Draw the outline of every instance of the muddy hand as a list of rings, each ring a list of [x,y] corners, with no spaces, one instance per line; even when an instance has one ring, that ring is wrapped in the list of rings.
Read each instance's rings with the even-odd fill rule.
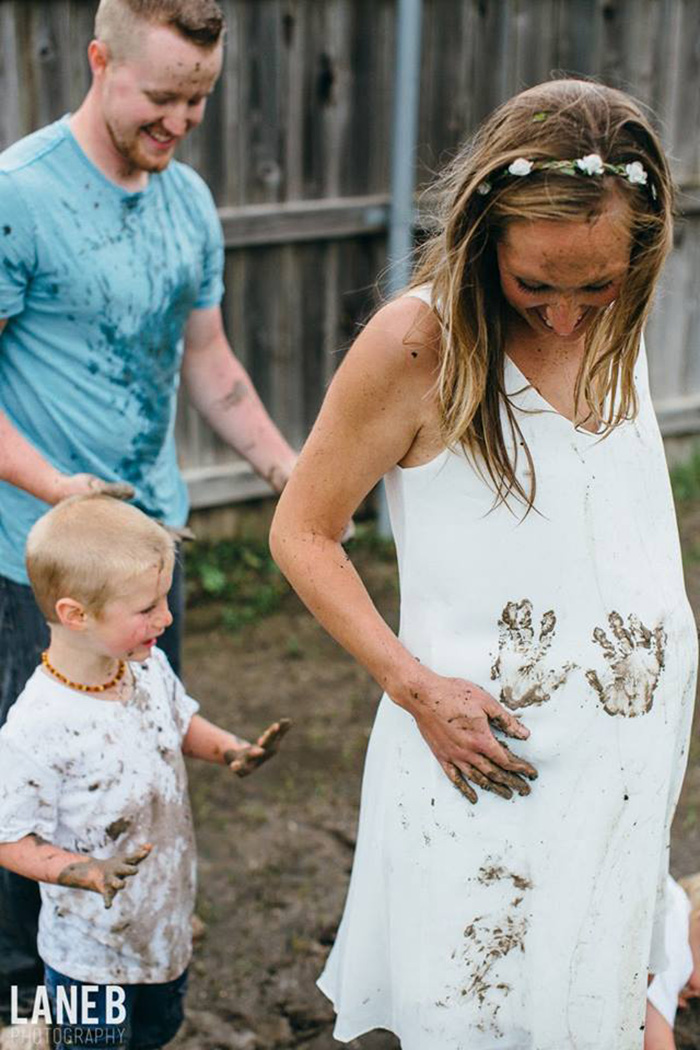
[[[137,874],[139,865],[150,853],[153,847],[149,844],[145,844],[132,854],[121,854],[105,859],[89,858],[82,862],[76,862],[67,866],[58,876],[58,884],[67,887],[87,889],[102,894],[105,909],[111,908],[114,897],[126,884],[125,880]]]
[[[82,473],[64,477],[60,483],[57,495],[57,501],[75,495],[86,495],[99,493],[123,500],[131,500],[135,493],[133,486],[124,482],[109,482],[88,473]]]
[[[531,789],[528,781],[536,779],[537,771],[531,764],[513,753],[493,732],[494,727],[509,737],[521,740],[530,737],[527,728],[492,696],[477,685],[462,679],[443,677],[425,669],[420,684],[411,693],[407,708],[416,720],[419,729],[451,783],[472,803],[477,803],[478,796],[475,786],[510,800],[516,794],[526,797]]]
[[[262,734],[253,745],[243,741],[240,748],[228,750],[223,757],[231,770],[239,777],[247,776],[258,767],[276,754],[281,741],[291,727],[292,723],[290,719],[284,718],[271,724]]]

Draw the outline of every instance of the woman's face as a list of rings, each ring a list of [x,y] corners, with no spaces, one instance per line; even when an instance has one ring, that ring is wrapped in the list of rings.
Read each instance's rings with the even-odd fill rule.
[[[612,195],[600,215],[589,221],[572,221],[516,220],[510,223],[497,248],[498,266],[503,294],[510,307],[539,337],[559,343],[578,341],[600,313],[616,298],[629,267],[631,243],[629,209],[624,200]]]

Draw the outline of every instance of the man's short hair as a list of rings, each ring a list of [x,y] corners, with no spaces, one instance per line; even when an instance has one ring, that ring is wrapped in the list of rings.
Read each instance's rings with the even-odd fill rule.
[[[135,23],[139,21],[170,27],[178,32],[186,39],[205,49],[213,48],[221,37],[225,24],[223,12],[217,0],[100,0],[95,21],[95,36],[109,47],[111,57],[120,61],[133,47],[134,40],[139,38]]]
[[[29,533],[26,548],[27,571],[37,604],[48,621],[57,623],[56,604],[61,598],[71,598],[81,603],[92,615],[99,616],[106,603],[118,597],[137,576],[155,567],[160,571],[170,571],[174,563],[175,551],[174,540],[165,528],[133,506],[102,494],[71,497],[60,502],[37,521]]]

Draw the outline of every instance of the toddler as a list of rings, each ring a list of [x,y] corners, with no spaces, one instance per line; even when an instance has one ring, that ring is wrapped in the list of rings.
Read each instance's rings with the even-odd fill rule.
[[[130,1050],[155,1050],[173,1038],[180,1024],[191,948],[191,920],[195,891],[195,850],[183,754],[224,765],[241,777],[273,755],[290,722],[275,721],[253,745],[203,719],[156,643],[171,620],[167,602],[174,561],[174,544],[165,529],[135,508],[100,494],[69,498],[52,509],[33,527],[27,542],[27,566],[34,594],[50,625],[51,643],[0,732],[0,865],[41,882],[42,905],[37,946],[46,968],[46,989],[53,1020],[61,1031],[58,1046],[124,1047]],[[91,1001],[90,1016],[76,1016],[69,1007]]]

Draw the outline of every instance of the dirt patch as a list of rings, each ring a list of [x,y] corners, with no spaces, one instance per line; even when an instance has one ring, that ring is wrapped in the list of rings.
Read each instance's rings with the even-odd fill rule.
[[[330,640],[290,594],[276,613],[233,634],[221,628],[221,609],[210,603],[189,610],[185,660],[187,686],[202,704],[202,714],[251,740],[278,717],[289,716],[295,723],[276,758],[243,782],[221,769],[188,762],[200,858],[198,912],[208,926],[193,961],[186,1026],[171,1046],[180,1050],[270,1050],[301,1045],[315,1050],[334,1050],[340,1045],[332,1039],[333,1010],[314,985],[333,940],[342,908],[352,861],[364,752],[380,691],[365,673]],[[676,876],[700,869],[700,750],[695,733],[689,771],[674,828],[672,866]],[[398,617],[398,594],[394,566],[370,551],[352,555],[382,613],[394,627]],[[681,520],[691,601],[700,615],[700,556],[700,506],[683,509]],[[700,1047],[700,1005],[679,1015],[678,1050]],[[398,1043],[389,1033],[375,1032],[347,1045],[358,1050],[396,1050]]]

